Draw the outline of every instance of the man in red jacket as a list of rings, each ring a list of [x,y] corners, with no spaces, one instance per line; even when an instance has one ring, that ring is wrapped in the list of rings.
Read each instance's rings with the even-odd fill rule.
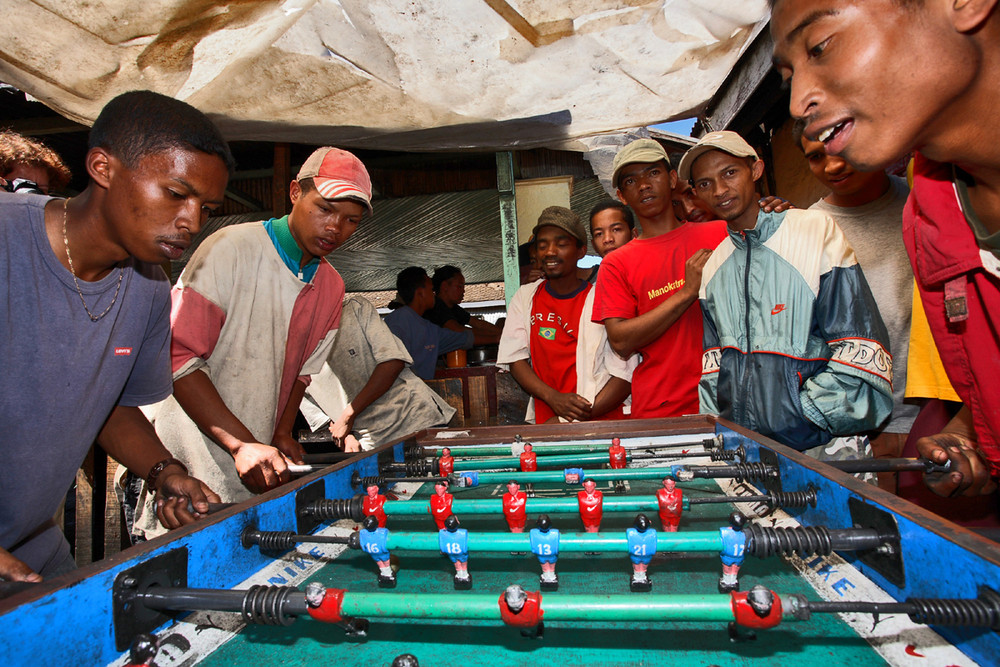
[[[805,137],[823,142],[827,154],[840,155],[857,168],[872,172],[915,149],[913,188],[904,213],[904,237],[924,308],[949,379],[965,405],[942,433],[917,441],[921,455],[939,463],[951,460],[953,471],[927,482],[940,495],[989,493],[996,488],[995,478],[1000,472],[1000,393],[996,390],[1000,367],[1000,153],[1000,126],[986,121],[1000,104],[1000,17],[996,0],[926,0],[922,2],[819,0],[772,0],[771,32],[775,42],[774,61],[779,74],[791,83],[790,114],[806,119]]]

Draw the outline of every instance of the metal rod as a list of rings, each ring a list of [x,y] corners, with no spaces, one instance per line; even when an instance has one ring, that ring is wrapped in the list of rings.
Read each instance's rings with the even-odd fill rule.
[[[659,449],[689,447],[701,445],[712,448],[716,446],[714,433],[707,432],[660,437],[657,442],[638,443],[625,441],[620,444],[628,450],[637,449]],[[503,456],[513,455],[513,444],[481,444],[451,445],[444,441],[440,444],[422,446],[426,456],[440,456],[443,448],[448,447],[454,456],[494,455]],[[550,443],[546,442],[532,442],[533,450],[539,453],[566,453],[607,451],[611,443],[611,437],[599,444],[590,441]]]

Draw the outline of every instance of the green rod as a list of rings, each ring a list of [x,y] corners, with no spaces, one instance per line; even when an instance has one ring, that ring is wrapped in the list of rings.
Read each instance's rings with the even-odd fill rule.
[[[454,445],[445,444],[423,445],[425,456],[440,456],[444,447],[449,447],[452,455],[459,458],[469,456],[513,456],[513,444]],[[709,432],[670,436],[661,438],[657,442],[649,441],[637,443],[633,440],[626,440],[621,443],[627,450],[638,449],[642,450],[649,449],[686,448],[703,445],[707,442],[714,446],[713,439],[715,435]],[[539,454],[568,454],[580,452],[606,452],[611,444],[611,437],[605,440],[568,442],[531,442],[534,451]]]
[[[584,477],[598,481],[630,480],[647,479],[661,479],[665,477],[676,477],[677,469],[684,467],[679,465],[657,467],[618,469],[597,469],[584,471]],[[520,483],[559,483],[565,481],[565,475],[563,470],[525,472],[517,471],[507,472],[483,472],[477,473],[479,484],[504,484],[512,479]]]
[[[602,453],[580,454],[556,456],[537,456],[537,464],[541,467],[570,467],[598,463],[608,463],[609,457],[606,451]],[[455,460],[454,471],[496,470],[503,469],[520,470],[520,459],[516,457],[506,457],[504,458],[495,458],[464,460]],[[632,458],[627,456],[628,461]]]
[[[543,595],[541,605],[546,621],[733,621],[732,602],[730,596],[718,595]],[[488,594],[431,594],[363,593],[345,592],[341,611],[345,616],[397,618],[406,618],[501,621],[499,602],[500,593]]]
[[[657,552],[721,552],[722,546],[720,531],[657,532]],[[559,552],[627,552],[627,541],[624,531],[613,533],[560,532]],[[467,545],[469,552],[485,552],[530,551],[529,533],[469,532]],[[390,529],[386,545],[391,549],[438,552],[439,548],[438,534],[433,532],[395,532]]]
[[[658,505],[654,496],[641,497],[637,496],[605,496],[603,502],[603,512],[625,512],[658,511]],[[562,497],[560,498],[528,498],[526,502],[526,511],[531,514],[554,513],[579,513],[577,497]],[[501,497],[475,499],[454,498],[452,505],[452,512],[460,517],[469,514],[501,514],[503,510]],[[383,509],[388,516],[408,516],[430,514],[429,500],[410,500],[405,502],[389,501],[384,504]]]

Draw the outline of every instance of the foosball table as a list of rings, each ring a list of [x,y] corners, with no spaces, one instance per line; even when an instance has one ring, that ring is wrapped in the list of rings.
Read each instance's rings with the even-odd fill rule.
[[[215,508],[207,518],[76,572],[37,585],[9,585],[0,604],[0,657],[9,665],[32,664],[55,657],[69,664],[229,665],[237,663],[303,665],[331,661],[341,665],[566,664],[814,664],[831,659],[850,664],[992,665],[1000,651],[1000,546],[856,478],[861,471],[917,469],[941,473],[927,462],[908,460],[824,464],[725,421],[702,416],[662,420],[430,430],[315,471],[246,503]]]

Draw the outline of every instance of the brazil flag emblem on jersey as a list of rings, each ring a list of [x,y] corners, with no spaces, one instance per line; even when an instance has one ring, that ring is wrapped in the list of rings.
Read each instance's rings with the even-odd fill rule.
[[[555,340],[556,334],[556,329],[553,327],[541,327],[539,330],[539,335],[543,338],[547,340]]]

